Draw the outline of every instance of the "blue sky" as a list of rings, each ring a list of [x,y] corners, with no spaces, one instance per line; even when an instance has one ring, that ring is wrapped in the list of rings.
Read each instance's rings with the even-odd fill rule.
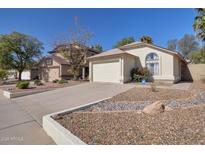
[[[55,40],[62,36],[72,25],[74,16],[78,16],[81,25],[94,33],[94,36],[91,41],[91,44],[100,43],[105,50],[112,48],[115,43],[122,38],[132,36],[137,39],[143,35],[150,35],[153,39],[155,44],[163,47],[167,47],[167,40],[175,38],[180,38],[186,33],[191,34],[195,34],[192,28],[193,20],[194,22],[195,13],[194,9],[0,9],[0,34],[4,34],[16,31],[32,35],[39,39],[44,45],[45,50],[44,51],[45,54],[53,48],[53,44]]]

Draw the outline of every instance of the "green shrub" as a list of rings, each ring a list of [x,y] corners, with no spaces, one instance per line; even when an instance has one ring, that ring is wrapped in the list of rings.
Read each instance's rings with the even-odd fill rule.
[[[135,80],[134,79],[134,76],[136,73],[138,69],[139,68],[133,68],[130,72],[131,81]]]
[[[58,84],[60,84],[68,83],[68,81],[63,79],[61,80],[60,81],[59,79]]]
[[[36,86],[40,86],[44,84],[42,83],[41,80],[36,79],[35,81],[34,79],[34,83]]]
[[[57,82],[60,80],[56,79],[51,82],[55,83],[59,83]]]
[[[29,86],[29,82],[27,81],[18,81],[16,85],[17,88],[22,89],[27,89]]]
[[[8,78],[9,72],[6,70],[0,69],[0,80],[4,80]]]
[[[143,80],[148,81],[150,76],[149,70],[146,68],[135,68],[133,69],[132,69],[130,73],[131,79],[132,81],[141,82]]]

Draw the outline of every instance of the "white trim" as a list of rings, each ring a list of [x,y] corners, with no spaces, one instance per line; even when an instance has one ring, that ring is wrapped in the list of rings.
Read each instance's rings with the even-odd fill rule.
[[[120,83],[124,83],[124,58],[120,58]]]
[[[83,105],[75,107],[65,110],[57,112],[43,116],[43,128],[49,136],[53,139],[56,144],[65,145],[85,145],[86,143],[84,142],[79,138],[73,134],[67,129],[65,128],[52,118],[52,117],[57,115],[60,114],[67,114],[83,108],[88,107],[92,105],[96,104],[100,102],[112,98],[110,97],[99,100]]]

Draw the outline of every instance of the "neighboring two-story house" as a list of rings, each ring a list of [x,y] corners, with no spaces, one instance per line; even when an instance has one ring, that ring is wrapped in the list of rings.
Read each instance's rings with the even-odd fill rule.
[[[50,55],[47,56],[42,59],[39,63],[38,69],[39,79],[46,81],[52,81],[56,79],[60,80],[61,79],[68,79],[72,78],[72,76],[69,72],[70,64],[68,60],[62,55],[61,48],[65,49],[68,47],[65,45],[58,45],[54,50],[49,52]],[[83,69],[82,67],[81,76],[82,79],[86,79],[88,77],[89,73],[89,64],[86,60],[86,58],[97,54],[100,53],[100,52],[90,48],[86,47],[87,48],[87,52],[85,58],[85,63]],[[79,46],[75,44],[74,47],[79,48]]]

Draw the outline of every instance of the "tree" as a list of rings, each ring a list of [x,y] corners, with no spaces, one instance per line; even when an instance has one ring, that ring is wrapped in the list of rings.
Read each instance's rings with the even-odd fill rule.
[[[35,38],[31,36],[24,34],[16,32],[13,32],[13,33],[2,35],[0,37],[0,62],[1,68],[12,69],[16,70],[19,72],[19,76],[18,79],[21,80],[21,75],[24,70],[27,69],[31,68],[33,63],[39,58],[41,57],[42,53],[43,46],[41,42]]]
[[[103,47],[99,44],[95,44],[95,45],[91,47],[91,48],[100,52],[104,51],[103,50]]]
[[[205,8],[200,8],[196,9],[196,10],[198,14],[195,18],[195,20],[193,26],[194,29],[197,33],[197,38],[198,38],[204,42],[205,42]]]
[[[153,40],[152,37],[148,36],[142,36],[140,39],[140,41],[144,43],[153,44]]]
[[[8,78],[9,72],[6,70],[0,69],[0,81],[2,81]]]
[[[167,48],[170,50],[176,51],[177,49],[177,43],[178,43],[177,39],[170,39],[172,40],[168,40],[167,44]]]
[[[58,40],[56,46],[61,45],[60,51],[63,55],[69,62],[70,63],[70,67],[68,71],[70,73],[73,75],[74,79],[78,79],[77,78],[80,74],[82,69],[85,65],[86,56],[89,50],[88,45],[87,45],[93,34],[91,32],[84,28],[79,25],[78,18],[79,17],[74,17],[74,24],[73,28],[70,29],[68,34],[65,36],[63,40]]]
[[[205,63],[205,56],[203,54],[203,49],[200,49],[200,50],[192,52],[188,55],[189,58],[191,62],[192,63],[196,64],[201,63]]]
[[[199,44],[196,39],[195,36],[186,34],[178,41],[178,47],[179,51],[183,54],[183,56],[187,58],[188,54],[199,49]]]
[[[135,42],[135,39],[132,37],[128,37],[124,38],[117,42],[114,46],[114,48],[118,48],[131,43]]]

